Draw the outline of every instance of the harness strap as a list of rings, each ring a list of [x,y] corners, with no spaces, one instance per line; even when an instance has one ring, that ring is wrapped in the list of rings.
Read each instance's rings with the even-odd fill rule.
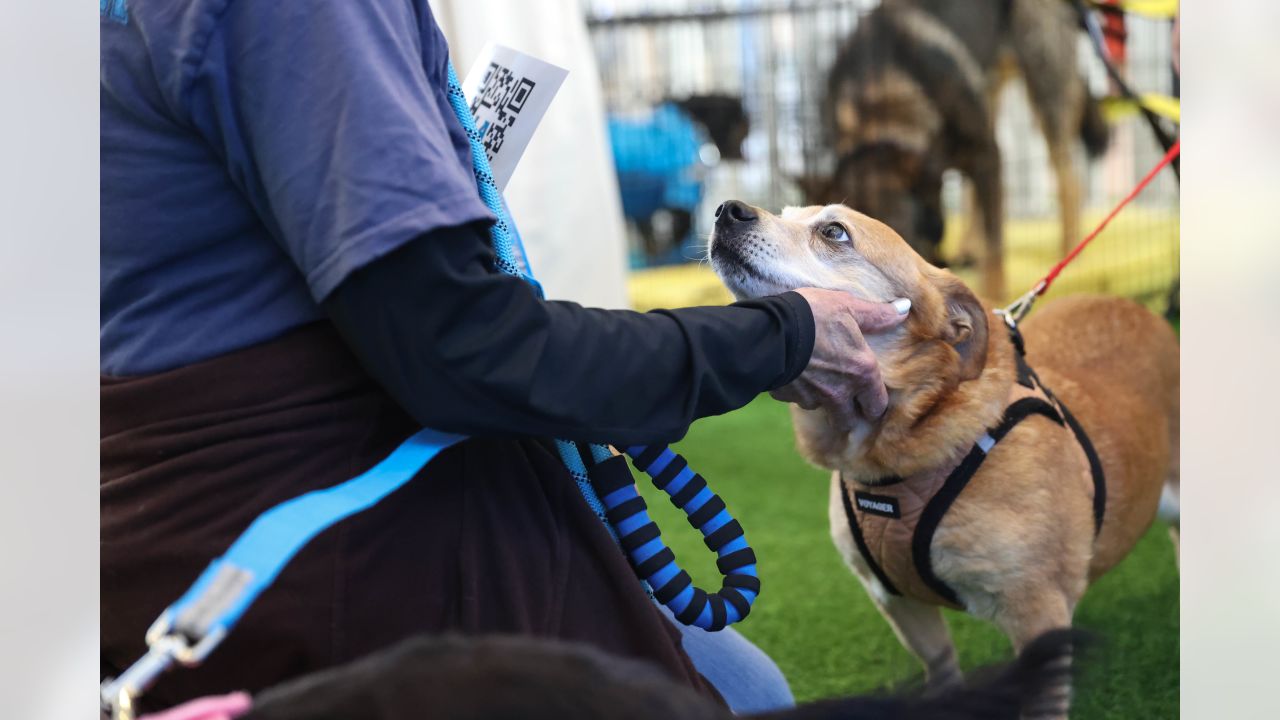
[[[1058,404],[1068,426],[1072,431],[1085,454],[1089,464],[1094,489],[1093,504],[1093,510],[1095,525],[1095,538],[1100,533],[1105,517],[1107,490],[1104,470],[1099,456],[1088,435],[1075,417],[1064,404],[1054,398]]]
[[[939,491],[924,508],[912,539],[912,554],[914,563],[921,578],[933,591],[956,606],[963,606],[957,594],[933,570],[930,553],[932,539],[942,519],[960,493],[980,468],[991,449],[1018,424],[1032,415],[1041,415],[1062,426],[1063,420],[1053,405],[1039,398],[1029,397],[1018,400],[1007,408],[1001,422],[978,440],[958,466],[949,474]]]
[[[1056,405],[1085,454],[1089,465],[1094,492],[1093,499],[1093,512],[1095,524],[1095,537],[1100,533],[1105,517],[1107,494],[1105,474],[1100,458],[1086,431],[1063,402],[1052,393],[1042,382],[1027,362],[1024,353],[1024,344],[1020,331],[1015,327],[1009,327],[1010,335],[1018,352],[1014,355],[1017,363],[1018,382],[1027,388],[1040,390]]]
[[[919,517],[911,541],[912,561],[921,580],[940,597],[958,607],[963,607],[958,596],[933,570],[930,551],[933,538],[941,521],[961,492],[979,470],[994,446],[1022,421],[1033,415],[1040,415],[1069,428],[1087,458],[1094,490],[1092,509],[1095,523],[1095,538],[1100,531],[1105,515],[1107,497],[1105,475],[1099,455],[1083,427],[1062,402],[1043,383],[1025,358],[1025,343],[1015,323],[1007,323],[1011,343],[1015,349],[1017,383],[1030,390],[1039,390],[1047,400],[1036,397],[1023,397],[1007,407],[1000,423],[980,437],[961,461],[948,475],[939,489],[926,504]],[[901,595],[867,546],[846,486],[841,475],[841,501],[855,544],[874,575],[891,595]]]
[[[889,594],[898,596],[902,594],[896,587],[870,552],[860,527],[849,496],[849,489],[844,483],[842,474],[837,476],[840,484],[840,494],[843,508],[850,527],[851,534],[858,550],[868,565],[872,573]]]

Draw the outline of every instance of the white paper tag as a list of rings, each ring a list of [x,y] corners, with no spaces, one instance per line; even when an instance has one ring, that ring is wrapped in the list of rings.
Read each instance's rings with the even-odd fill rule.
[[[500,191],[505,188],[534,131],[568,73],[566,69],[547,63],[507,47],[490,43],[484,48],[470,70],[462,86],[493,171],[495,183]]]

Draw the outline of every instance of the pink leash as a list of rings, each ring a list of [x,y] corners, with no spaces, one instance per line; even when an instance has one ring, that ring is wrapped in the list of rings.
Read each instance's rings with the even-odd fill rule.
[[[236,692],[225,695],[199,698],[159,713],[142,716],[137,720],[235,720],[248,712],[251,708],[252,703],[250,695],[244,692]]]

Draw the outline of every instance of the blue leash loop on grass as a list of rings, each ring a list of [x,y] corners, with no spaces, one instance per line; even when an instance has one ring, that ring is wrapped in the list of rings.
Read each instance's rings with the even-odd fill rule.
[[[717,566],[725,580],[719,592],[709,593],[693,585],[690,576],[677,566],[674,554],[662,541],[657,525],[650,519],[645,502],[639,495],[627,469],[620,464],[618,473],[610,474],[602,471],[594,482],[621,542],[638,575],[652,587],[655,599],[667,606],[679,621],[710,631],[717,631],[746,617],[760,591],[755,554],[747,543],[741,526],[730,515],[722,499],[711,490],[701,475],[695,473],[684,458],[665,446],[630,446],[625,452],[640,470],[650,475],[655,486],[664,491],[674,505],[685,513],[690,524],[702,534],[707,547],[718,555]]]
[[[147,632],[148,653],[117,678],[101,687],[103,706],[114,718],[132,718],[134,701],[174,662],[196,666],[216,647],[256,599],[310,540],[336,523],[374,505],[416,476],[440,451],[466,438],[425,428],[414,434],[374,467],[344,483],[298,496],[263,512],[221,557],[214,560],[184,595],[166,609]],[[628,453],[688,515],[691,523],[703,533],[707,546],[719,555],[717,565],[726,578],[720,592],[710,594],[693,586],[689,576],[675,564],[674,554],[664,545],[623,459],[603,444],[588,444],[584,454],[575,443],[556,439],[557,451],[584,499],[628,555],[639,577],[653,588],[654,598],[669,607],[681,622],[716,631],[745,617],[760,590],[753,551],[747,546],[741,527],[728,515],[723,503],[679,456],[663,446],[628,448]],[[449,102],[468,136],[479,194],[497,220],[490,230],[498,270],[530,282],[541,297],[542,289],[531,276],[521,242],[495,183],[484,147],[452,64],[448,65]]]

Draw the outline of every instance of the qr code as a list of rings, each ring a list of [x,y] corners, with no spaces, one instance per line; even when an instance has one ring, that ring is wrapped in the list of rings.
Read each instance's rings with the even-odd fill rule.
[[[486,152],[491,162],[501,149],[507,132],[512,127],[533,91],[536,82],[515,74],[509,69],[492,61],[485,72],[478,92],[470,108],[476,120]]]

